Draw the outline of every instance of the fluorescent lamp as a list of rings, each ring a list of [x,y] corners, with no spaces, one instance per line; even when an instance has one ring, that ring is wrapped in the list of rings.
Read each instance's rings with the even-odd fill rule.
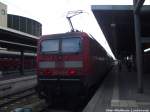
[[[143,51],[145,52],[149,52],[150,50],[150,48],[148,48]]]

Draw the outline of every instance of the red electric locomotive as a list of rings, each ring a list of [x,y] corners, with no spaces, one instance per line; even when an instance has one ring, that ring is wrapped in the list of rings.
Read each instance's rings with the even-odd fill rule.
[[[83,93],[88,90],[92,88],[104,77],[106,73],[111,67],[112,58],[108,55],[104,49],[92,36],[87,34],[88,33],[80,32],[69,32],[67,33],[57,34],[42,36],[39,41],[38,43],[37,58],[37,66],[38,84],[37,88],[40,95],[45,96],[50,99],[52,95],[59,94],[73,94],[71,93],[78,94]]]

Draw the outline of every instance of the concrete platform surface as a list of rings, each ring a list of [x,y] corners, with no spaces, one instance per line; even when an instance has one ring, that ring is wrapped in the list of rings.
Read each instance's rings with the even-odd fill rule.
[[[137,92],[137,75],[135,71],[129,72],[123,65],[122,71],[119,71],[117,67],[114,67],[112,70],[105,79],[93,97],[83,111],[84,112],[150,112],[150,74],[143,74],[144,89],[144,93],[141,93],[143,94]]]

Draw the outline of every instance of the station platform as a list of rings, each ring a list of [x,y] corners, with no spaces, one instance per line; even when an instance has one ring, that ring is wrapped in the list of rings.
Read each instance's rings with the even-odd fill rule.
[[[0,75],[0,81],[8,80],[15,79],[23,77],[34,76],[36,75],[36,71],[33,69],[29,69],[31,70],[24,70],[24,74],[20,74],[20,72],[18,71],[9,71],[5,73]]]
[[[14,94],[21,93],[19,92],[25,91],[30,89],[34,89],[36,87],[37,83],[37,76],[34,74],[30,75],[32,74],[27,73],[23,75],[21,73],[20,76],[16,74],[11,74],[8,76],[3,76],[3,78],[0,78],[0,99],[5,98]]]
[[[83,112],[150,112],[150,74],[143,74],[144,89],[144,93],[141,93],[143,94],[137,92],[137,76],[136,72],[133,71],[129,72],[124,65],[121,71],[119,71],[117,67],[114,67],[112,70],[105,79],[95,94],[91,99],[87,105],[84,109]]]

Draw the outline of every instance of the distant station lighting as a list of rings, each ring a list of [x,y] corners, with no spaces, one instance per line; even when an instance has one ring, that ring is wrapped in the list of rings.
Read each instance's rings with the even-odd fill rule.
[[[149,52],[150,50],[150,48],[148,48],[143,51],[145,52]]]
[[[112,27],[116,27],[116,24],[115,23],[111,23],[110,26]]]
[[[0,47],[0,50],[7,50],[7,48],[4,48]]]

